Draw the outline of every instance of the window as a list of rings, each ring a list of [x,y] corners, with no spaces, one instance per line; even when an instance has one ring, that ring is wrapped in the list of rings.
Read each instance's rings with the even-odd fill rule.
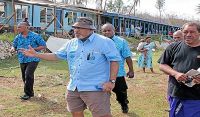
[[[68,25],[72,25],[75,21],[76,22],[77,17],[77,13],[73,12],[68,12]]]
[[[46,13],[46,8],[41,8],[40,11],[40,22],[42,23],[46,23],[46,17],[45,19]]]
[[[75,12],[68,12],[68,25],[71,25],[76,21],[77,17],[77,13]]]
[[[86,17],[87,16],[86,13],[81,13],[82,18],[83,17]]]
[[[53,18],[52,13],[52,9],[47,9],[47,23],[50,23],[51,22]]]
[[[22,16],[23,20],[24,18],[28,18],[28,6],[22,6]]]
[[[40,22],[43,23],[50,23],[51,22],[53,18],[52,13],[53,9],[45,8],[46,7],[41,7],[40,12]]]
[[[77,13],[73,13],[73,22],[76,22],[77,17]]]
[[[20,21],[25,18],[28,18],[28,12],[29,6],[23,5],[15,5],[16,14],[17,18],[17,21]]]
[[[5,17],[6,16],[5,13],[5,3],[4,2],[0,2],[0,17]]]
[[[68,25],[72,25],[73,23],[73,12],[69,12],[68,15]]]

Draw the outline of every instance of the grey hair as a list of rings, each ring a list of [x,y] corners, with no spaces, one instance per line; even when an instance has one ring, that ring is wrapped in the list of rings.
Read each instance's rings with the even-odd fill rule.
[[[21,25],[29,27],[29,24],[26,22],[21,22],[17,25]]]
[[[198,32],[200,33],[200,24],[196,22],[189,22],[187,23],[186,23],[183,25],[181,30],[182,30],[187,26],[196,26]]]

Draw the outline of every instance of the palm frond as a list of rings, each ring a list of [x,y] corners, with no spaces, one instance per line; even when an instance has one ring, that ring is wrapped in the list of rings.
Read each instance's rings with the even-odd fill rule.
[[[198,5],[197,6],[197,13],[200,14],[200,4]]]

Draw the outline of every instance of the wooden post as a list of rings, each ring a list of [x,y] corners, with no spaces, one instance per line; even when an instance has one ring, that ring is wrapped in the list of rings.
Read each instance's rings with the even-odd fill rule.
[[[61,22],[62,26],[64,23],[64,10],[62,9]],[[64,31],[62,27],[62,29],[62,36],[64,33],[63,34]]]
[[[97,27],[98,25],[97,30],[100,34],[101,32],[100,33],[101,28],[102,23],[101,25],[102,22],[101,21],[100,11],[97,17],[98,21],[98,23]]]
[[[8,25],[8,23],[13,17],[16,13],[13,13],[12,15],[5,19],[9,19],[6,21],[7,22],[3,24],[0,28],[1,31],[6,25],[7,23]]]
[[[14,0],[12,0],[13,11],[14,15],[14,34],[18,33],[17,32],[17,28],[16,15],[15,8],[15,4]]]
[[[57,28],[56,23],[57,19],[56,21],[56,5],[54,8],[54,36],[56,36],[57,32]]]

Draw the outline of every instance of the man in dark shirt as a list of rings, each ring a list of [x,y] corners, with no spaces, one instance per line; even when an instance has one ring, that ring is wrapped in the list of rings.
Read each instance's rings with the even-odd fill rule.
[[[184,24],[182,30],[184,38],[184,40],[183,41],[175,42],[168,46],[162,55],[159,61],[160,65],[160,70],[164,72],[169,75],[168,93],[169,97],[170,109],[170,117],[200,117],[200,75],[192,77],[192,82],[196,84],[195,85],[190,87],[185,84],[185,82],[187,82],[189,78],[186,74],[189,70],[193,69],[197,70],[200,66],[200,39],[199,41],[200,35],[200,25],[196,23],[192,22],[191,22]]]

